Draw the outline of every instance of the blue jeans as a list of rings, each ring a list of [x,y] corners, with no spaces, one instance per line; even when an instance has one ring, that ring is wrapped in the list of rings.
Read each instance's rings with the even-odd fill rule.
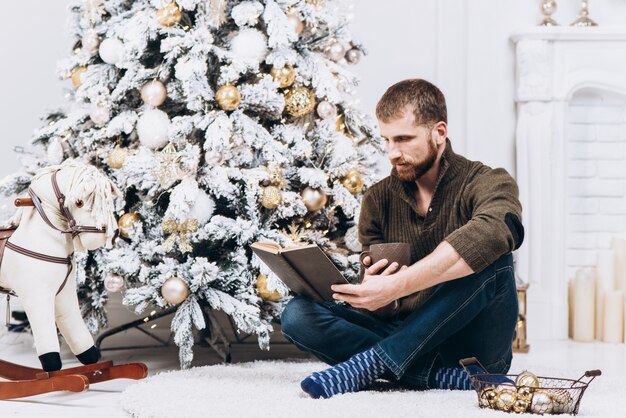
[[[512,256],[508,253],[481,272],[437,285],[436,289],[421,307],[400,320],[386,321],[366,312],[332,302],[317,303],[306,297],[297,296],[288,303],[281,317],[282,334],[302,350],[313,354],[321,360],[331,365],[345,361],[355,354],[372,348],[399,381],[427,390],[429,377],[439,367],[458,367],[459,359],[476,356],[489,373],[507,373],[512,359],[512,341],[518,314],[518,308]]]

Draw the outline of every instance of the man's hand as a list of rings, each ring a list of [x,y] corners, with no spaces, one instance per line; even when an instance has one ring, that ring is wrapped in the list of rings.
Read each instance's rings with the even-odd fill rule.
[[[393,273],[408,267],[403,265],[399,270],[400,266],[395,262],[385,268],[388,264],[388,260],[384,259],[370,266],[371,262],[370,256],[363,258],[363,266],[369,266],[366,270],[362,283],[358,285],[349,284],[339,285],[332,285],[332,291],[339,292],[333,295],[334,299],[347,302],[352,306],[356,308],[363,308],[370,311],[374,311],[393,302],[398,299],[399,290],[399,282],[394,277]],[[379,275],[376,274],[385,267],[383,272]]]

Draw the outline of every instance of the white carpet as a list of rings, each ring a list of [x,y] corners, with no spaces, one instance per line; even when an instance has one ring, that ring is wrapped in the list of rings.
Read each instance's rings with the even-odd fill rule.
[[[122,394],[122,405],[125,411],[138,418],[219,417],[290,417],[337,417],[346,418],[381,417],[435,417],[439,418],[506,417],[503,412],[479,409],[475,392],[431,390],[423,392],[394,389],[388,390],[384,385],[376,390],[337,396],[327,400],[312,400],[300,390],[299,382],[310,373],[328,367],[319,362],[259,361],[258,362],[200,367],[188,370],[162,373],[131,386]],[[601,376],[592,383],[583,397],[579,412],[580,417],[626,417],[626,386],[623,379]],[[577,378],[582,374],[580,370],[572,371],[557,371],[545,365],[540,370],[530,368],[539,374],[558,377]],[[511,372],[519,372],[527,366],[517,360]],[[527,413],[519,416],[535,416]]]

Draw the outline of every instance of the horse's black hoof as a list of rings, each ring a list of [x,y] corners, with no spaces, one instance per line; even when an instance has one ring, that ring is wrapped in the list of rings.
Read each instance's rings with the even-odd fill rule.
[[[46,372],[51,372],[61,370],[62,366],[61,358],[59,352],[51,352],[38,356],[42,366],[42,369]]]
[[[84,352],[77,355],[76,356],[79,361],[84,365],[91,364],[98,362],[101,357],[99,349],[94,346],[93,346]]]

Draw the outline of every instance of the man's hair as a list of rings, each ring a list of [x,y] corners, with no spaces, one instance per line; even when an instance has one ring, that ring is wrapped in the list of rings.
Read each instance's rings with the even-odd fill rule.
[[[378,119],[384,122],[400,117],[405,110],[413,111],[416,125],[427,124],[433,124],[442,121],[447,123],[447,109],[444,95],[434,84],[422,79],[408,79],[399,82],[388,88],[379,101],[376,107],[376,115]]]

